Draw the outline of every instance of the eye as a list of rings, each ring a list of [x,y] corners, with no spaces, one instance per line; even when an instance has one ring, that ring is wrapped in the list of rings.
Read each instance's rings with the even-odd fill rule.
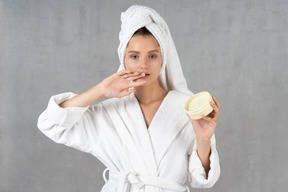
[[[138,59],[138,56],[136,55],[132,55],[131,58],[134,59]]]
[[[150,59],[154,59],[157,58],[157,55],[150,55],[149,57]]]

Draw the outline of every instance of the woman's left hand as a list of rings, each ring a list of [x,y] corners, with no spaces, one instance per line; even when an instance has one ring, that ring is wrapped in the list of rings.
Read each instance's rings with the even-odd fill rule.
[[[194,120],[196,119],[191,119],[189,115],[187,114],[191,122],[195,133],[197,138],[200,139],[206,140],[210,140],[213,135],[214,132],[217,125],[217,118],[219,114],[220,106],[220,104],[218,100],[214,97],[211,97],[214,99],[210,103],[213,109],[213,111],[205,117],[203,114],[201,119]]]

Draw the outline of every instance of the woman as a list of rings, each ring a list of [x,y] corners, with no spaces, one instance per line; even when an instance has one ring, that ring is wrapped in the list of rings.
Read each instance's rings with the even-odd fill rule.
[[[218,180],[220,173],[219,161],[215,141],[214,131],[216,127],[220,104],[214,96],[212,104],[213,112],[199,120],[193,120],[184,112],[184,104],[191,97],[192,92],[188,90],[176,50],[167,25],[158,13],[152,9],[144,6],[134,5],[121,15],[122,26],[119,37],[120,43],[118,50],[120,65],[118,72],[105,79],[96,86],[81,94],[77,95],[70,92],[57,95],[51,97],[47,108],[40,116],[38,120],[38,128],[52,140],[91,154],[98,158],[107,168],[102,174],[106,183],[102,189],[103,192],[154,191],[189,191],[187,182],[193,187],[211,187]],[[92,106],[91,104],[104,97],[112,98]],[[109,169],[109,180],[106,179],[106,173]]]

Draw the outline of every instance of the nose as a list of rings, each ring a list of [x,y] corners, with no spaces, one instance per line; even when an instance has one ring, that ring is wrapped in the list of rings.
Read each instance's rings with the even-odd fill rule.
[[[145,60],[141,62],[141,64],[140,68],[143,69],[147,69],[147,64]]]
[[[147,69],[147,66],[141,65],[141,69]]]

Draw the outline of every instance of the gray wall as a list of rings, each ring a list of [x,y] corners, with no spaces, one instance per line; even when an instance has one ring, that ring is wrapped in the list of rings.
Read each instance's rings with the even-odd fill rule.
[[[46,108],[48,100],[52,95],[69,91],[80,93],[95,85],[118,69],[119,62],[117,57],[118,33],[120,29],[120,13],[135,3],[153,7],[161,14],[168,24],[177,47],[189,88],[195,93],[204,90],[209,91],[219,99],[222,107],[216,134],[222,170],[220,179],[212,189],[202,190],[196,189],[192,191],[235,192],[261,192],[284,191],[288,180],[287,108],[288,74],[288,0],[203,0],[159,1],[149,0],[145,1],[49,0],[0,0],[0,89],[1,93],[0,108],[0,192],[55,192],[100,191],[103,184],[102,173],[104,167],[94,156],[55,143],[43,135],[36,127],[38,116]]]

